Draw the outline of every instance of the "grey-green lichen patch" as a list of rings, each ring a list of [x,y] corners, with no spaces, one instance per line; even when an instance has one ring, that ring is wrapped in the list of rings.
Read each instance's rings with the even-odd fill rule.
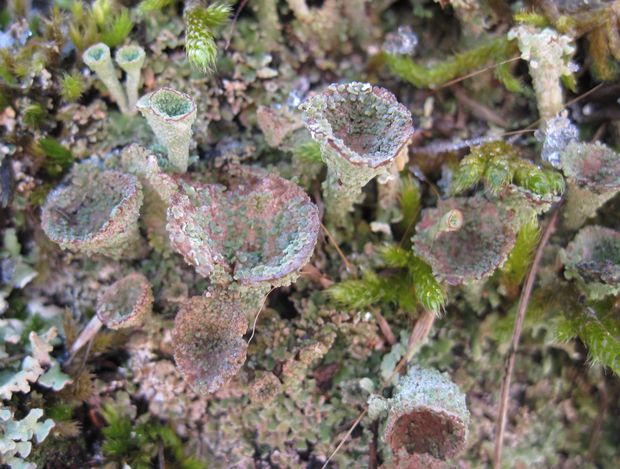
[[[173,167],[180,172],[186,172],[188,164],[190,139],[192,135],[192,126],[196,118],[196,106],[194,100],[188,95],[170,88],[162,88],[140,98],[136,105],[138,109],[147,120],[158,140],[167,150],[168,158]]]
[[[397,454],[404,449],[408,455],[428,455],[441,461],[453,457],[465,447],[469,422],[469,412],[466,405],[464,392],[445,375],[433,369],[425,369],[418,367],[411,367],[405,376],[400,379],[395,389],[393,398],[389,400],[389,411],[383,435],[385,441],[390,447],[393,453]]]
[[[425,209],[416,228],[417,233],[413,238],[413,248],[416,253],[432,266],[434,274],[451,285],[466,284],[490,276],[495,270],[503,265],[515,243],[516,235],[512,221],[513,213],[481,196],[467,198],[455,198],[439,201],[437,208]],[[451,231],[441,227],[446,217],[453,209],[462,213],[463,223],[459,229]]]
[[[221,291],[217,293],[212,293],[210,297],[192,297],[184,303],[176,317],[173,333],[174,355],[175,361],[185,378],[197,392],[211,393],[216,391],[238,372],[246,358],[247,343],[241,338],[247,329],[247,321],[240,305]]]
[[[49,238],[63,248],[88,255],[100,254],[119,259],[123,255],[136,255],[135,249],[140,239],[137,222],[143,198],[141,185],[135,176],[115,171],[101,171],[93,166],[77,169],[70,183],[54,189],[48,196],[42,211],[42,228]]]
[[[599,299],[607,295],[616,294],[620,291],[620,233],[612,229],[599,226],[588,226],[581,229],[573,241],[560,253],[566,269],[565,274],[567,278],[574,278],[585,288],[591,299]]]
[[[153,293],[149,282],[142,274],[136,273],[131,273],[106,288],[98,300],[96,310],[97,315],[103,324],[112,329],[117,329],[133,327],[142,325],[151,313],[153,301]]]
[[[328,167],[328,177],[324,184],[325,197],[329,218],[341,226],[342,220],[361,196],[361,189],[374,177],[388,173],[389,166],[409,140],[413,132],[412,118],[408,109],[397,101],[393,94],[382,88],[365,83],[354,82],[347,84],[331,84],[322,93],[312,96],[299,106],[303,113],[303,119],[314,140],[320,144],[322,156]]]
[[[216,281],[227,283],[233,280],[246,285],[266,284],[280,286],[282,279],[295,273],[308,262],[317,239],[319,227],[318,209],[301,189],[292,183],[261,170],[239,168],[236,174],[231,174],[229,186],[191,184],[182,181],[169,209],[167,229],[170,236],[171,244],[201,275],[210,276]]]

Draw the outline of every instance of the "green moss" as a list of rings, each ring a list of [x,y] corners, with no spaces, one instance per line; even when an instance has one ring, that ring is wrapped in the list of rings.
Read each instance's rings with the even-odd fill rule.
[[[383,57],[392,73],[417,87],[424,88],[435,88],[451,80],[482,68],[489,65],[496,64],[518,55],[518,49],[515,41],[508,40],[504,35],[487,41],[467,51],[461,52],[431,66],[427,66],[416,63],[411,58],[383,53]]]

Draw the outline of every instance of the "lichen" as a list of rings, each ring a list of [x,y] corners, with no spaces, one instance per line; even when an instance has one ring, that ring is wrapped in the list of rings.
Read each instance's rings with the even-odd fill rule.
[[[116,171],[101,171],[96,168],[86,166],[80,171],[76,171],[69,184],[61,186],[50,192],[43,207],[41,225],[47,236],[62,248],[88,255],[100,254],[117,259],[126,256],[130,257],[139,253],[136,249],[140,241],[137,221],[143,198],[140,182],[134,176]]]
[[[565,274],[567,278],[574,278],[578,280],[588,293],[589,297],[595,300],[611,294],[617,294],[620,290],[620,233],[612,229],[598,226],[587,226],[579,231],[575,238],[562,253],[562,258],[566,268]]]
[[[406,375],[399,380],[394,390],[394,397],[387,400],[386,405],[388,409],[383,434],[383,438],[397,461],[409,460],[418,462],[420,457],[436,460],[445,460],[453,457],[463,449],[466,442],[470,415],[462,391],[446,376],[436,370],[417,367],[410,367]]]
[[[147,120],[159,142],[166,148],[168,160],[175,170],[182,173],[186,171],[188,165],[190,141],[192,134],[192,127],[196,118],[196,106],[194,100],[187,94],[168,88],[161,88],[140,98],[136,105],[138,109]]]
[[[511,220],[514,214],[502,207],[479,196],[469,198],[455,198],[439,201],[437,208],[425,209],[422,213],[422,218],[416,228],[416,234],[413,239],[414,252],[431,265],[435,275],[452,285],[466,284],[489,276],[506,261],[509,253],[514,245],[516,235]],[[463,224],[459,229],[452,231],[438,228],[445,216],[453,210],[457,210],[462,214]]]
[[[236,374],[245,361],[247,344],[242,337],[247,329],[247,320],[240,304],[222,294],[216,294],[210,297],[193,297],[185,302],[176,316],[173,337],[175,362],[185,377],[198,392],[211,393],[217,390]]]
[[[214,281],[227,283],[233,280],[245,285],[265,284],[270,285],[286,285],[292,281],[291,277],[307,262],[312,254],[319,230],[318,210],[302,190],[290,182],[260,170],[240,168],[235,177],[231,178],[228,188],[218,185],[191,185],[182,181],[168,211],[168,221],[167,228],[173,248],[182,254],[188,263],[192,264],[201,275],[211,276]]]
[[[578,228],[589,218],[595,215],[597,210],[620,190],[620,159],[618,153],[601,143],[585,143],[573,142],[565,147],[560,156],[560,165],[568,181],[567,200],[564,215],[565,225],[570,228]]]
[[[328,219],[333,223],[342,225],[348,213],[361,197],[361,190],[370,180],[380,175],[387,175],[389,166],[408,142],[413,132],[411,115],[405,106],[397,102],[393,94],[382,88],[363,83],[354,82],[346,84],[331,84],[323,92],[308,99],[300,106],[305,124],[312,136],[321,146],[322,156],[328,167],[328,175],[323,187]]]
[[[153,297],[151,286],[146,277],[139,273],[132,273],[115,282],[104,290],[98,300],[96,309],[97,315],[104,325],[112,329],[117,329],[141,326],[147,321],[152,309]]]

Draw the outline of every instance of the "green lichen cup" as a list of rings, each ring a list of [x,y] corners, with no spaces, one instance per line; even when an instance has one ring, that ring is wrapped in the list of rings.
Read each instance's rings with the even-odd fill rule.
[[[48,196],[42,210],[42,227],[47,236],[62,248],[89,256],[99,254],[117,259],[130,258],[140,253],[139,247],[141,242],[138,226],[139,211],[143,201],[142,186],[135,176],[115,171],[101,171],[95,168],[82,168],[73,177],[70,183],[54,189]]]
[[[427,209],[423,211],[421,220],[416,227],[416,234],[413,238],[414,252],[432,266],[434,275],[451,285],[469,284],[487,277],[503,265],[514,245],[516,239],[515,226],[513,222],[514,214],[497,203],[487,200],[482,196],[467,198],[453,198],[439,201],[437,208]],[[461,223],[455,230],[446,225],[446,220],[456,212],[460,213]]]
[[[600,226],[587,226],[582,228],[572,242],[561,253],[561,257],[565,266],[565,276],[570,279],[575,279],[584,289],[591,300],[597,300],[609,295],[616,295],[620,290],[620,232]]]
[[[593,217],[601,206],[617,194],[620,189],[620,155],[610,148],[600,143],[582,143],[572,142],[560,154],[560,165],[567,179],[566,203],[563,220],[565,227],[572,229],[580,228],[588,218]]]
[[[123,114],[130,114],[126,96],[122,86],[118,79],[112,62],[110,49],[105,43],[97,43],[87,49],[82,56],[84,62],[91,70],[95,72],[99,79],[104,83],[113,99],[117,104]]]
[[[196,118],[196,106],[194,100],[188,95],[170,88],[165,87],[140,98],[136,104],[137,108],[147,120],[158,140],[166,149],[169,162],[176,171],[183,173],[187,171],[189,156],[189,149],[192,132],[192,126]]]
[[[313,96],[300,105],[304,122],[312,137],[321,147],[322,156],[328,167],[328,175],[323,187],[328,221],[338,226],[343,226],[346,216],[361,199],[363,187],[371,180],[380,175],[388,175],[390,167],[413,134],[412,118],[408,109],[397,101],[394,95],[385,89],[365,83],[354,82],[346,84],[332,84],[321,93]]]

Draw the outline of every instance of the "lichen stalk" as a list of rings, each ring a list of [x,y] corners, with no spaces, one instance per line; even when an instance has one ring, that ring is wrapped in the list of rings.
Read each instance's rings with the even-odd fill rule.
[[[517,39],[521,53],[521,57],[529,62],[529,68],[532,79],[542,126],[561,112],[564,106],[564,100],[561,80],[562,76],[570,76],[575,70],[575,65],[569,61],[575,50],[572,38],[558,33],[550,28],[546,28],[541,30],[532,26],[523,25],[513,28],[508,35],[508,39]]]
[[[127,99],[128,112],[132,115],[136,113],[136,103],[137,103],[141,77],[141,70],[144,64],[145,58],[145,53],[143,48],[135,45],[123,46],[118,50],[115,56],[116,61],[121,68],[126,72],[125,87]]]
[[[102,43],[97,43],[86,50],[82,56],[84,62],[97,76],[104,84],[107,88],[112,98],[117,104],[123,114],[130,114],[126,96],[122,86],[116,75],[116,72],[112,62],[110,50],[108,46]]]
[[[166,149],[169,162],[175,170],[182,173],[187,171],[189,156],[189,149],[192,132],[192,126],[196,118],[196,106],[194,100],[188,95],[170,88],[165,87],[140,98],[137,103],[137,108],[147,120],[158,140]]]

